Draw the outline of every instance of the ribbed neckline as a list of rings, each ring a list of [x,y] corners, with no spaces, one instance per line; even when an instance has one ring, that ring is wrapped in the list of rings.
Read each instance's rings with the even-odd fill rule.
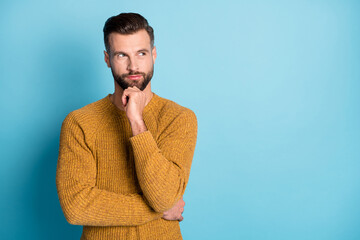
[[[110,109],[111,110],[116,112],[120,114],[121,115],[126,115],[126,113],[125,111],[120,109],[110,100],[110,95],[112,94],[108,94],[104,99],[105,99],[107,105]],[[156,106],[156,102],[159,100],[159,96],[158,96],[154,93],[153,92],[153,96],[148,104],[145,106],[143,114],[144,113],[146,113],[150,111]]]

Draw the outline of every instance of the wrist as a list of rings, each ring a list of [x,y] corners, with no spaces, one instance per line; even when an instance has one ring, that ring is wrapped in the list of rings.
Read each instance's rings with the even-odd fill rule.
[[[130,123],[131,124],[135,124],[133,125],[138,124],[142,124],[140,123],[144,122],[142,115],[137,115],[139,116],[131,116],[129,117],[128,115],[128,119]]]
[[[145,123],[142,118],[141,119],[131,120],[129,120],[130,122],[131,127],[133,135],[134,136],[135,136],[146,131],[147,131],[147,127],[146,127]]]

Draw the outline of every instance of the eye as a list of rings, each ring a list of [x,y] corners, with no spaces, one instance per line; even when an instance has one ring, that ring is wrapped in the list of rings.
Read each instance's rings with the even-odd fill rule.
[[[124,57],[126,55],[122,53],[120,53],[116,55],[119,57]]]
[[[141,52],[140,51],[139,56],[145,56],[146,55],[145,52]]]

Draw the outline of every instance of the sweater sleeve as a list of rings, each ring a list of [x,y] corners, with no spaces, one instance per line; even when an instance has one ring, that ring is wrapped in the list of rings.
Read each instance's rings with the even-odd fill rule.
[[[81,127],[70,113],[63,123],[60,138],[60,145],[58,163],[57,167],[56,182],[60,203],[66,219],[69,223],[77,225],[108,226],[129,226],[140,225],[150,221],[161,217],[163,215],[153,211],[147,204],[141,194],[120,194],[100,189],[96,187],[96,173],[97,171],[95,159],[85,139],[85,135]]]
[[[157,212],[163,212],[169,209],[183,196],[187,183],[189,177],[192,160],[195,148],[197,133],[197,122],[195,114],[191,111],[187,110],[172,120],[162,133],[161,133],[156,142],[149,130],[135,136],[130,139],[133,149],[137,176],[144,195],[152,208]]]

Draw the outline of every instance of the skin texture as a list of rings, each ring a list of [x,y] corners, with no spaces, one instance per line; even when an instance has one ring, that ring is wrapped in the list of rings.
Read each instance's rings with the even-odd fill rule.
[[[183,219],[183,218],[182,214],[184,210],[185,202],[184,203],[183,198],[181,198],[175,205],[173,208],[165,212],[164,213],[163,218],[167,220],[175,220],[182,221]]]
[[[152,75],[153,69],[157,54],[155,47],[151,47],[149,34],[144,30],[140,30],[132,34],[125,35],[117,33],[113,33],[109,34],[110,52],[104,51],[105,62],[112,72],[114,77],[115,91],[113,95],[109,99],[121,110],[125,111],[131,125],[133,136],[135,136],[148,130],[147,129],[142,114],[145,107],[150,101],[153,96],[151,89],[151,81],[144,87],[145,76]],[[175,220],[182,221],[185,202],[181,198],[174,206],[163,214],[163,219],[168,220]],[[121,88],[117,79],[121,75],[122,85],[128,87],[125,89]],[[141,92],[140,88],[144,88]]]

